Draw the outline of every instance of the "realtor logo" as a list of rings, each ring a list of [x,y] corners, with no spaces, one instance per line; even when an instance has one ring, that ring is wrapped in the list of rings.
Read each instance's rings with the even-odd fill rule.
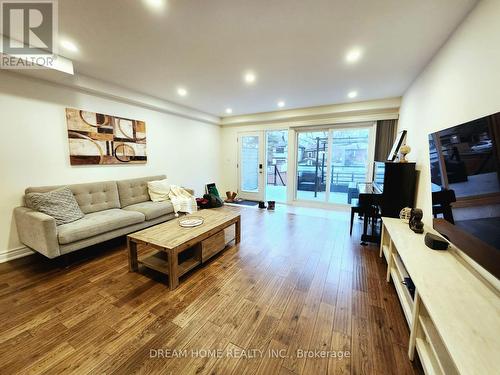
[[[47,67],[48,62],[53,61],[56,54],[57,40],[57,0],[39,0],[35,1],[25,0],[4,0],[0,2],[0,16],[2,39],[1,37],[2,68],[34,68]],[[19,64],[22,59],[23,63]]]

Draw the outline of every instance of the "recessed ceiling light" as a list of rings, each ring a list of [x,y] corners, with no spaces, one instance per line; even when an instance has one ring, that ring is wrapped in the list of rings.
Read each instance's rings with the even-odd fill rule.
[[[72,42],[68,40],[62,40],[60,43],[61,47],[62,47],[67,50],[71,52],[78,52],[78,47]]]
[[[282,100],[280,101],[278,101],[277,105],[279,108],[283,108],[285,106],[285,102]]]
[[[230,108],[226,108],[225,113],[228,114],[232,114],[233,110]]]
[[[357,91],[352,91],[348,93],[348,97],[352,99],[352,98],[356,98],[358,94]]]
[[[166,5],[166,0],[143,0],[147,5],[155,9],[163,9]]]
[[[182,97],[183,97],[187,96],[187,92],[188,93],[186,89],[182,87],[179,87],[177,90],[178,95]]]
[[[244,74],[244,79],[246,83],[251,84],[255,82],[256,80],[256,76],[254,72],[249,71]]]
[[[362,55],[362,50],[359,48],[354,48],[347,52],[345,59],[349,63],[353,63],[358,62]]]

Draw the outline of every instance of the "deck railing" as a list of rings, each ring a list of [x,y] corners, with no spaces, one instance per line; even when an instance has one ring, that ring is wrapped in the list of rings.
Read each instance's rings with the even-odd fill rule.
[[[277,166],[273,165],[268,167],[267,184],[267,185],[282,186],[286,186],[287,172],[280,172]]]

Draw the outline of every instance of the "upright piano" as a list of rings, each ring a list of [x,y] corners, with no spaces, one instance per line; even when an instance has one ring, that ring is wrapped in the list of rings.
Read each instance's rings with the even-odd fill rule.
[[[374,168],[373,181],[360,187],[359,202],[365,220],[363,233],[361,238],[362,242],[380,242],[380,235],[376,230],[374,225],[372,225],[372,233],[368,235],[368,220],[371,216],[373,222],[379,217],[383,216],[397,218],[404,207],[414,207],[416,180],[416,167],[415,163],[375,162]]]

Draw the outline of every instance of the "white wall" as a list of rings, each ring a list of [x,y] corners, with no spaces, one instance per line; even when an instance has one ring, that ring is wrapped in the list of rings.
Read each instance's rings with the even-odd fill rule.
[[[431,224],[431,203],[428,134],[440,130],[500,111],[500,0],[482,0],[470,14],[410,87],[404,95],[400,111],[399,128],[408,130],[407,143],[413,148],[409,158],[416,161],[420,174],[416,206],[423,208],[426,222]]]
[[[205,183],[213,181],[218,182],[220,177],[220,130],[218,126],[163,113],[85,93],[55,84],[11,73],[0,72],[0,126],[2,143],[0,149],[0,258],[9,250],[20,247],[12,214],[13,208],[21,204],[24,189],[29,186],[78,183],[83,182],[131,178],[165,173],[172,183],[194,188],[198,194],[202,194]],[[132,118],[145,121],[147,126],[147,144],[148,162],[144,165],[106,166],[71,166],[69,162],[68,145],[65,117],[65,106]]]

